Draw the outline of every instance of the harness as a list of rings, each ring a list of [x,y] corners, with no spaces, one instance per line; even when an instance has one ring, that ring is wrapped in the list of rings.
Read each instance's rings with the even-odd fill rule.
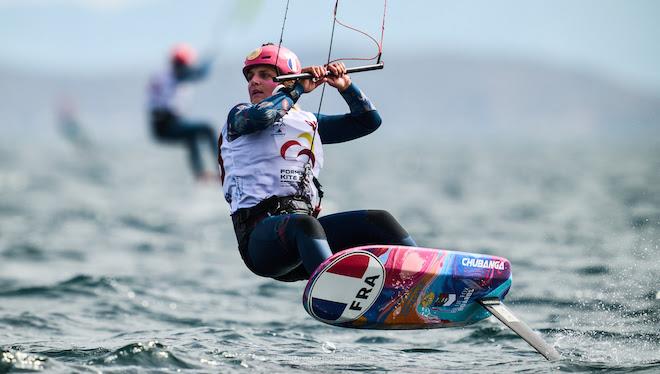
[[[291,214],[303,214],[317,216],[318,210],[314,208],[307,197],[297,195],[280,197],[278,196],[272,196],[263,200],[253,207],[239,209],[231,215],[233,225],[238,244],[239,252],[243,260],[249,269],[254,272],[254,268],[252,263],[248,254],[249,239],[252,232],[256,225],[264,219],[271,216]]]
[[[233,222],[237,221],[242,224],[248,224],[252,221],[258,220],[270,216],[295,213],[312,215],[314,210],[311,203],[306,197],[296,195],[292,196],[273,196],[266,198],[253,207],[237,209],[232,215]]]

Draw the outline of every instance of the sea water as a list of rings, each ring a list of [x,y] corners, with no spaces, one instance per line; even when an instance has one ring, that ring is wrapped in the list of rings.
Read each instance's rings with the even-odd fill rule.
[[[249,273],[239,256],[227,206],[218,184],[193,182],[183,149],[138,141],[97,145],[91,150],[75,149],[56,141],[37,145],[3,140],[0,144],[0,372],[28,370],[59,373],[188,372],[200,373],[237,372],[289,373],[294,372],[534,372],[555,371],[660,372],[660,147],[651,140],[558,142],[428,141],[377,138],[373,136],[350,143],[326,146],[326,164],[321,180],[325,187],[324,214],[355,209],[386,209],[396,217],[421,246],[494,254],[508,258],[512,262],[513,286],[505,302],[562,355],[562,361],[549,363],[493,317],[465,328],[409,331],[351,330],[322,324],[308,316],[300,303],[305,282],[283,283]]]

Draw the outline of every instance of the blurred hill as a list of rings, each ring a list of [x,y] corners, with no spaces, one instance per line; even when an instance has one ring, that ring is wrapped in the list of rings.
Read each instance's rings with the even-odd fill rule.
[[[660,135],[660,96],[642,91],[592,73],[527,61],[489,59],[451,55],[421,56],[385,59],[385,70],[354,75],[354,80],[375,102],[386,122],[380,133],[392,136],[408,131],[418,135],[424,130],[443,137],[462,136],[534,136],[557,139],[565,137],[647,137]],[[92,76],[67,76],[30,72],[16,68],[0,67],[0,113],[2,117],[1,134],[24,136],[30,134],[47,135],[53,132],[58,101],[63,95],[74,101],[81,120],[99,137],[110,139],[138,139],[148,136],[144,110],[145,90],[150,72],[121,72]],[[208,118],[219,128],[231,106],[247,98],[245,82],[240,72],[242,59],[237,57],[235,64],[217,62],[208,80],[199,84],[195,91],[188,113],[197,118]],[[346,106],[335,92],[326,92],[322,113],[344,112]],[[301,103],[307,110],[316,111],[318,106],[318,92],[303,98]]]

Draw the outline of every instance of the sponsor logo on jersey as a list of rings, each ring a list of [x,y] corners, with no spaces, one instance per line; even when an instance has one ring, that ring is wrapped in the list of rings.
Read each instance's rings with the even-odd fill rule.
[[[286,134],[285,131],[285,127],[282,121],[281,120],[276,122],[275,122],[272,127],[272,131],[271,134],[275,136],[283,136]]]
[[[295,184],[299,183],[303,176],[303,171],[298,169],[280,169],[280,183],[283,184]]]
[[[280,154],[282,159],[289,160],[298,160],[302,156],[306,156],[311,163],[312,167],[314,167],[316,163],[316,159],[315,155],[313,151],[313,135],[309,133],[303,133],[299,134],[296,139],[289,140],[283,143],[280,149]],[[310,144],[310,146],[308,147],[304,145],[299,141],[297,139],[299,139]],[[305,158],[300,159],[305,161]]]
[[[382,264],[375,255],[365,251],[358,251],[349,253],[336,259],[325,268],[316,278],[310,289],[308,300],[308,311],[318,319],[331,323],[341,323],[355,320],[367,312],[377,299],[383,287],[385,276],[385,270]]]

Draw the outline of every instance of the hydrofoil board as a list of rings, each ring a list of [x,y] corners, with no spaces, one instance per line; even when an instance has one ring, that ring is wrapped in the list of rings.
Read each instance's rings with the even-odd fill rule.
[[[465,326],[487,318],[492,313],[548,359],[558,359],[559,354],[516,317],[502,302],[511,286],[511,265],[507,259],[496,256],[418,247],[373,245],[348,249],[335,254],[322,263],[311,276],[303,294],[303,304],[306,311],[313,317],[323,322],[340,327],[374,329],[427,329]]]

